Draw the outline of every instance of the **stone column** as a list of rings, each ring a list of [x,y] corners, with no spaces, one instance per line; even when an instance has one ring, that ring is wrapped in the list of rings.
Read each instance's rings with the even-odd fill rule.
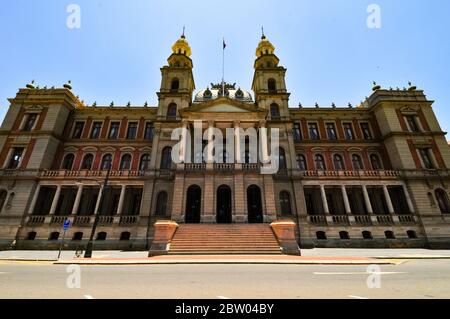
[[[208,141],[207,154],[207,158],[206,162],[211,165],[214,161],[213,150],[214,146],[211,144],[210,144],[213,140],[213,130],[209,130],[213,128],[214,128],[214,121],[209,121],[208,124]]]
[[[324,185],[320,185],[321,196],[324,210],[324,212],[327,216],[329,213],[330,215],[329,208],[327,200],[325,187]]]
[[[241,150],[240,137],[241,139],[240,132],[240,122],[238,121],[234,121],[235,139],[235,163],[237,163],[241,164],[242,162]]]
[[[159,148],[159,141],[161,132],[161,128],[155,126],[154,130],[154,134],[153,141],[151,158],[150,169],[154,169],[159,168],[158,157],[159,156],[157,156],[160,151]]]
[[[415,213],[415,209],[409,192],[407,186],[404,184],[402,185],[403,189],[405,195],[409,210],[410,210],[411,214],[413,214]]]
[[[187,135],[188,125],[188,121],[183,121],[182,126],[182,141],[185,142],[181,145],[180,150],[180,159],[182,163],[186,163],[187,150],[188,142],[187,138],[188,134]]]
[[[260,121],[259,126],[260,130],[259,135],[260,133],[261,148],[262,150],[263,162],[267,162],[269,160],[268,145],[268,139],[266,125],[266,121]]]
[[[349,202],[348,195],[346,190],[346,186],[345,185],[341,185],[342,194],[345,208],[346,214],[350,215],[352,214],[351,207]]]
[[[388,189],[386,185],[383,185],[383,190],[385,199],[387,204],[388,210],[390,214],[395,214],[395,211],[393,205]]]
[[[369,214],[373,214],[373,209],[371,204],[370,199],[366,185],[362,185],[363,194],[365,203],[366,204],[367,210]]]
[[[38,199],[41,187],[41,186],[39,183],[36,187],[35,192],[32,199],[28,213],[28,215],[32,215]],[[6,204],[6,201],[5,202]]]
[[[73,216],[75,216],[77,214],[81,201],[82,194],[83,190],[83,186],[81,183],[78,187],[78,188],[75,200],[71,214]]]
[[[116,215],[121,216],[123,213],[124,204],[126,192],[126,185],[122,185],[121,189],[121,193],[119,199],[118,207],[117,210]]]
[[[59,200],[59,198],[61,193],[62,187],[62,185],[58,185],[57,188],[53,201],[51,207],[49,215],[54,215],[56,211]]]

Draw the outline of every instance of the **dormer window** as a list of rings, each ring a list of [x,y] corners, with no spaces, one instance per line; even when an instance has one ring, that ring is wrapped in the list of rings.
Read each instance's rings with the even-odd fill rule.
[[[238,99],[242,99],[244,96],[244,94],[242,90],[240,89],[238,89],[235,94],[235,97]]]
[[[203,94],[203,98],[207,100],[212,98],[212,93],[210,89],[208,87]]]

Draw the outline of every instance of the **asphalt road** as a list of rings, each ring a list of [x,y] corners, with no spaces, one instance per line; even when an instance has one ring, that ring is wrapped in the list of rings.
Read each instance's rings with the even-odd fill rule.
[[[381,266],[375,275],[379,275],[381,287],[369,289],[367,283],[369,277],[374,275],[367,272],[367,266],[269,265],[172,265],[130,266],[80,266],[81,275],[78,282],[77,268],[71,269],[66,266],[56,266],[49,263],[21,262],[8,262],[0,261],[0,298],[73,299],[135,298],[156,299],[162,298],[175,299],[228,299],[303,298],[375,299],[382,298],[450,298],[450,260],[412,260],[399,265]],[[372,285],[378,284],[378,277],[370,277]],[[68,288],[67,282],[73,287],[80,283],[81,288]]]

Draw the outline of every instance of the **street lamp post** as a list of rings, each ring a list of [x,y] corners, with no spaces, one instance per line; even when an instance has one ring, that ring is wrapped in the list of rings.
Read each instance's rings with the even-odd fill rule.
[[[84,258],[92,258],[93,243],[96,230],[97,227],[99,222],[100,212],[103,200],[108,184],[109,178],[110,176],[112,163],[109,163],[108,168],[107,174],[105,178],[103,186],[101,187],[101,191],[99,195],[100,197],[99,201],[99,205],[97,205],[97,208],[94,214],[95,216],[94,224],[93,225],[88,243],[85,251]]]

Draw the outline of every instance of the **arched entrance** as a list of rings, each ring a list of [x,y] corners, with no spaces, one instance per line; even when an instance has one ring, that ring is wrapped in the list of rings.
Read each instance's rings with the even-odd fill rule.
[[[217,193],[217,205],[216,209],[217,219],[217,223],[221,224],[232,223],[232,200],[231,191],[230,187],[226,186],[227,185],[223,185],[218,188]]]
[[[263,223],[262,201],[261,196],[261,191],[259,187],[255,185],[251,185],[247,190],[247,200],[248,218],[248,222],[251,223]]]
[[[188,223],[200,223],[201,219],[201,189],[198,185],[193,185],[188,188],[187,192],[186,209],[186,213],[185,222]]]

